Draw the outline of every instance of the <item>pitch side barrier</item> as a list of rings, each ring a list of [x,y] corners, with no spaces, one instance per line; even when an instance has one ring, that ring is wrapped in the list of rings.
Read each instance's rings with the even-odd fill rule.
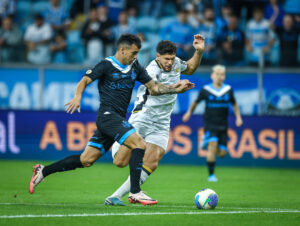
[[[14,65],[1,65],[0,66],[0,109],[27,110],[39,110],[64,111],[64,104],[72,98],[77,84],[88,68],[76,65],[58,65],[34,67],[28,64]],[[242,115],[284,115],[295,116],[300,115],[300,75],[300,69],[265,68],[262,74],[262,70],[258,68],[247,67],[229,68],[227,70],[227,77],[225,82],[231,85],[234,89],[237,101],[241,109]],[[199,91],[203,85],[211,82],[210,77],[211,67],[206,67],[200,66],[196,73],[192,76],[188,76],[182,75],[182,78],[187,78],[196,84],[195,89],[183,94],[178,95],[178,99],[175,105],[173,113],[178,114],[183,114],[191,103],[196,99]],[[96,81],[88,86],[82,98],[82,104],[81,109],[84,111],[97,111],[99,104],[99,99]],[[133,97],[130,103],[129,111],[133,108],[133,104],[136,96],[137,87],[141,84],[137,82],[133,92]],[[202,114],[204,109],[204,104],[202,103],[195,109],[195,114]]]
[[[81,153],[96,128],[95,122],[96,116],[96,112],[86,112],[71,115],[61,111],[28,111],[0,110],[0,159],[4,160],[8,159],[37,160],[57,160],[70,155]],[[231,116],[229,122],[228,157],[218,160],[218,165],[241,166],[293,167],[294,168],[300,168],[300,117],[266,116],[243,116],[244,122],[243,127],[237,128],[234,124],[234,117]],[[207,150],[202,150],[199,146],[202,140],[203,131],[202,116],[194,114],[188,123],[183,123],[181,119],[183,115],[173,115],[171,126],[169,144],[165,155],[162,160],[163,163],[174,164],[181,164],[204,165],[206,161]],[[100,162],[112,162],[110,150]]]

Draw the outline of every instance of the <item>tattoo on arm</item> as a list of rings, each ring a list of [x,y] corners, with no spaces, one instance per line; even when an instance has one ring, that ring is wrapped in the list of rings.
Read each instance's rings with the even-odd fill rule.
[[[170,85],[164,85],[161,83],[155,81],[155,83],[157,87],[157,92],[153,94],[156,95],[169,94],[173,94],[177,93],[176,90],[176,88],[174,86]]]

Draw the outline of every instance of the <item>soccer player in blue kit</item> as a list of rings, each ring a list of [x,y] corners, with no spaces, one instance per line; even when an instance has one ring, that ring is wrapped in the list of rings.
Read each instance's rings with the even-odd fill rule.
[[[236,117],[236,126],[241,126],[243,122],[240,113],[239,107],[236,101],[234,96],[233,91],[230,85],[224,84],[226,70],[224,66],[220,65],[215,65],[212,70],[211,79],[212,79],[212,83],[204,86],[201,90],[196,101],[192,103],[188,110],[183,117],[183,121],[186,122],[189,120],[198,103],[204,100],[206,104],[204,116],[203,117],[205,134],[202,143],[201,148],[204,149],[208,148],[207,159],[207,165],[209,173],[208,181],[213,182],[219,181],[215,175],[214,171],[216,159],[216,155],[222,158],[227,154],[227,138],[228,118],[228,114],[229,104],[233,104],[233,110]]]
[[[145,142],[130,123],[127,122],[125,118],[133,89],[136,80],[142,83],[148,88],[150,95],[157,95],[181,93],[193,88],[195,85],[187,80],[181,80],[175,84],[171,85],[165,85],[155,81],[150,77],[145,69],[140,65],[136,59],[141,46],[141,41],[136,35],[126,34],[120,37],[117,42],[117,50],[114,56],[108,57],[102,60],[92,69],[87,71],[81,80],[77,85],[74,98],[66,104],[66,112],[72,114],[76,110],[80,111],[81,96],[87,86],[93,81],[98,80],[98,88],[100,96],[100,107],[96,119],[97,130],[90,139],[84,151],[79,155],[73,155],[52,164],[45,166],[38,164],[34,166],[34,172],[29,185],[29,190],[32,195],[37,185],[51,174],[64,171],[73,170],[77,168],[90,167],[93,163],[107,152],[115,141],[128,147],[128,154],[130,157],[129,165],[131,181],[131,189],[130,189],[132,200],[137,202],[141,199],[148,204],[152,204],[152,200],[141,191],[139,183],[142,161],[146,146]]]

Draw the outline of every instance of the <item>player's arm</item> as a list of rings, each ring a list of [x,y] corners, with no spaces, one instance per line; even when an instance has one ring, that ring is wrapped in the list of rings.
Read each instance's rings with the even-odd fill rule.
[[[236,119],[236,123],[235,121],[237,127],[241,126],[243,123],[241,116],[239,107],[234,96],[234,93],[232,89],[231,89],[229,93],[229,100],[233,107],[233,111],[235,115]]]
[[[187,122],[190,118],[198,103],[196,102],[197,101],[193,102],[190,106],[188,110],[183,116],[182,118],[183,122]]]
[[[196,34],[195,36],[194,34],[193,48],[194,46],[195,50],[193,57],[191,59],[187,61],[187,69],[181,73],[188,75],[191,75],[196,71],[199,66],[200,65],[204,49],[204,43],[205,39],[202,35],[198,34]]]
[[[87,86],[93,81],[90,77],[86,76],[83,76],[83,77],[79,83],[77,85],[74,97],[71,101],[64,105],[68,107],[65,109],[67,113],[69,113],[73,114],[76,109],[80,112],[80,105],[82,94]]]
[[[202,88],[197,98],[190,106],[188,110],[183,116],[182,118],[183,122],[187,122],[190,118],[195,109],[200,102],[205,99],[205,96],[204,91]]]
[[[194,84],[187,80],[180,80],[178,83],[170,85],[165,85],[159,82],[152,80],[144,84],[148,89],[150,93],[150,95],[155,96],[166,94],[173,94],[186,92],[186,91],[191,89],[194,88]]]
[[[243,122],[241,116],[239,107],[237,103],[236,102],[233,106],[233,110],[236,117],[236,126],[239,127],[243,124]]]

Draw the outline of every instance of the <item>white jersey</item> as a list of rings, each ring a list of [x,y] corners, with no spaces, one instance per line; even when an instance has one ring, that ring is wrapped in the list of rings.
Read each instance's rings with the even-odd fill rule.
[[[157,96],[150,96],[149,92],[145,86],[141,85],[138,90],[137,95],[137,99],[135,103],[134,109],[130,118],[133,120],[136,118],[143,118],[143,120],[147,120],[158,123],[165,124],[170,124],[170,117],[178,94],[168,94]],[[183,61],[177,57],[176,57],[173,65],[171,71],[167,72],[162,69],[156,60],[154,60],[148,65],[146,69],[148,73],[154,81],[157,81],[166,85],[174,84],[180,81],[181,72],[187,70],[187,62]]]

